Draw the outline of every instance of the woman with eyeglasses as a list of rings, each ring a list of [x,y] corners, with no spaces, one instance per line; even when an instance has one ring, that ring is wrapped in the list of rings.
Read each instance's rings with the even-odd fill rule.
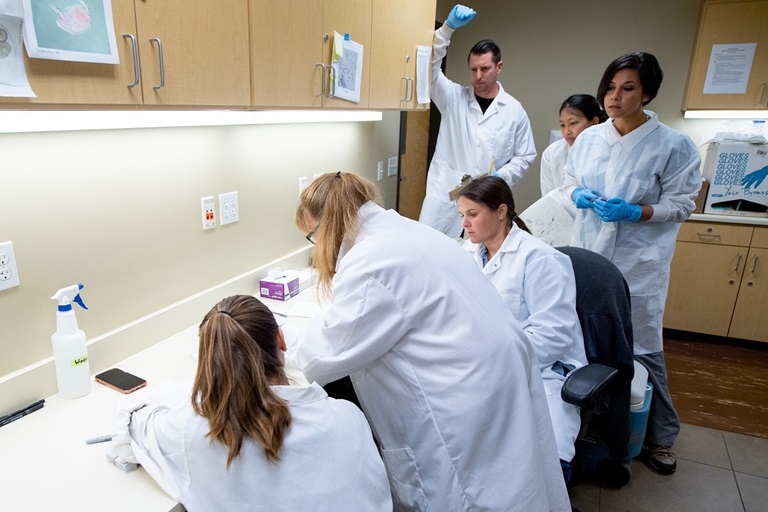
[[[122,444],[171,497],[181,502],[188,511],[232,511],[263,510],[293,512],[301,510],[330,511],[346,510],[392,512],[392,504],[385,471],[365,418],[357,408],[346,402],[329,398],[319,386],[291,386],[284,370],[285,340],[272,312],[254,296],[238,295],[223,299],[206,314],[200,326],[199,360],[195,379],[191,388],[184,386],[158,397],[153,386],[123,398],[117,437],[112,440]]]
[[[493,286],[456,242],[430,227],[405,218],[380,206],[379,194],[373,183],[352,173],[335,173],[319,176],[301,193],[295,224],[314,241],[312,260],[318,272],[320,290],[330,295],[330,306],[308,324],[291,360],[309,379],[322,385],[349,375],[379,445],[389,478],[395,510],[434,510],[442,512],[473,510],[571,510],[563,481],[539,370],[529,342]]]

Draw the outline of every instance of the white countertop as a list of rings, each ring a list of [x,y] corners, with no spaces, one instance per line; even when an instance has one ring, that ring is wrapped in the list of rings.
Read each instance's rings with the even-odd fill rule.
[[[90,394],[77,399],[67,400],[55,395],[48,397],[42,409],[0,428],[0,480],[3,489],[0,508],[9,511],[36,510],[54,510],[58,512],[119,511],[175,511],[184,509],[162,491],[142,467],[127,474],[107,461],[105,454],[111,447],[111,442],[85,445],[85,439],[111,433],[120,393],[94,382]],[[198,328],[196,324],[122,361],[114,366],[146,379],[149,386],[168,380],[179,381],[192,380],[195,374],[198,337]],[[297,314],[303,315],[318,311],[313,290],[308,289],[286,302],[260,299],[274,311],[291,314],[293,309]],[[278,317],[287,322],[283,330],[299,332],[308,319],[302,316]],[[296,382],[306,382],[299,371],[287,368],[288,376]]]
[[[708,214],[704,213],[702,214],[692,214],[688,220],[697,221],[722,223],[745,224],[759,226],[768,226],[768,216],[759,217],[757,216],[750,216],[739,214],[730,215]]]

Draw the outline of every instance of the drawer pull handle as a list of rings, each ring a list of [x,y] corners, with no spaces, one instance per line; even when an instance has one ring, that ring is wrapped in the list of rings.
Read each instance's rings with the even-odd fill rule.
[[[742,258],[742,253],[738,253],[738,255],[736,265],[733,271],[734,272],[738,272],[739,270]]]
[[[315,65],[315,70],[317,67],[321,67],[321,92],[318,94],[316,94],[316,97],[325,97],[326,93],[326,87],[325,83],[326,77],[326,71],[327,67],[324,63],[319,63]]]
[[[716,233],[703,233],[699,232],[698,231],[697,236],[701,238],[705,237],[709,237],[711,239],[720,238],[721,235]]]

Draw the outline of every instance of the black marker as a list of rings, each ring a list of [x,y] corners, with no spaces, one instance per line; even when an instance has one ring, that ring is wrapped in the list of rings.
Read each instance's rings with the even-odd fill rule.
[[[0,417],[0,427],[4,426],[25,416],[40,409],[44,406],[45,401],[46,400],[42,399],[24,408],[6,416]]]

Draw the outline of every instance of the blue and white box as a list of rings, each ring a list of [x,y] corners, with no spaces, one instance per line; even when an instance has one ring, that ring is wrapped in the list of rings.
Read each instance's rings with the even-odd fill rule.
[[[708,147],[702,173],[710,182],[708,194],[704,207],[704,213],[744,216],[757,216],[768,217],[768,144],[743,142],[711,142]]]

